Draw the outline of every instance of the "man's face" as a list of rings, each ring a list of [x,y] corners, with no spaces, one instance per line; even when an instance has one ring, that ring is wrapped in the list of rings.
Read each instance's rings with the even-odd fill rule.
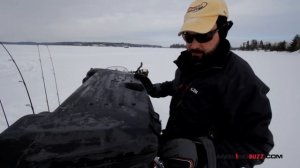
[[[195,38],[189,43],[190,42],[186,42],[186,46],[187,50],[191,52],[194,59],[202,59],[204,55],[208,55],[212,53],[215,50],[219,43],[220,39],[218,31],[216,31],[213,35],[212,39],[206,42],[200,42],[195,39]],[[186,32],[191,35],[196,35],[197,33],[190,32]],[[215,25],[212,29],[211,31],[215,30],[217,29],[217,25]]]

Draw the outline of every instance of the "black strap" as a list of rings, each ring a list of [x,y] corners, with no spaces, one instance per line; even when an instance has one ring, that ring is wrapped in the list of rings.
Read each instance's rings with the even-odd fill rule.
[[[217,166],[216,154],[213,142],[210,139],[206,137],[200,137],[194,142],[197,144],[198,144],[202,145],[206,153],[207,159],[207,168],[216,168]]]

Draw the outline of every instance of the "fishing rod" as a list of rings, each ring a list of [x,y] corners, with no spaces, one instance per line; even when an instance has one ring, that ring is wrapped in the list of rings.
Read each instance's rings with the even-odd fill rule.
[[[25,89],[27,93],[28,98],[30,102],[31,110],[32,108],[32,113],[35,114],[33,105],[31,99],[26,83],[20,70],[16,62],[13,57],[5,46],[2,42],[0,42],[3,47],[6,51],[15,65],[18,71],[20,76],[21,76],[22,80],[22,82],[24,85]]]
[[[40,53],[39,44],[37,44],[38,53],[39,57],[40,67],[41,69],[43,82],[45,95],[47,106],[49,112],[50,110],[49,105],[47,92],[46,88],[44,75],[42,63]]]
[[[0,98],[0,102],[3,113],[8,127],[9,127],[9,125],[7,117],[1,100]]]
[[[48,46],[47,44],[46,47],[47,47],[51,62],[53,71],[52,70],[54,77],[55,83],[57,96],[58,102],[59,106],[60,105],[60,101],[58,89],[56,75],[54,66],[53,62],[52,55]]]

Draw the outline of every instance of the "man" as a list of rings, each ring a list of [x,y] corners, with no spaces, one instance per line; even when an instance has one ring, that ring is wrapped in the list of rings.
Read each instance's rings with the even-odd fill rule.
[[[249,65],[237,55],[230,51],[230,44],[226,39],[227,33],[232,25],[232,21],[227,21],[228,15],[227,6],[223,0],[195,0],[188,8],[183,25],[179,33],[185,41],[187,50],[182,52],[175,63],[178,67],[176,71],[175,80],[153,85],[149,79],[145,76],[137,73],[135,77],[141,80],[150,96],[155,97],[159,97],[172,96],[170,107],[170,115],[165,129],[161,137],[161,149],[160,156],[166,168],[171,167],[215,167],[215,163],[218,168],[252,167],[257,164],[261,164],[266,156],[274,146],[272,134],[268,128],[272,115],[269,101],[266,95],[269,89],[254,73]],[[252,159],[248,156],[261,156],[256,159]]]

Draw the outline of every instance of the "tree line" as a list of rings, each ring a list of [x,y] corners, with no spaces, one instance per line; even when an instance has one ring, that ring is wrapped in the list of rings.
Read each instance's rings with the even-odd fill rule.
[[[258,41],[259,40],[253,40],[245,42],[237,49],[248,51],[258,50],[273,51],[286,51],[293,52],[299,50],[300,50],[300,35],[297,34],[293,39],[291,42],[283,41],[271,43],[269,42],[263,42],[262,40]],[[185,44],[174,44],[170,45],[170,48],[184,48],[186,47]]]
[[[174,44],[170,45],[170,48],[186,48],[186,45],[184,44]]]
[[[291,42],[282,41],[273,43],[260,41],[256,40],[253,40],[245,42],[241,45],[239,49],[241,50],[250,51],[256,50],[275,51],[287,51],[292,52],[296,51],[300,49],[300,35],[297,34],[293,39]]]

